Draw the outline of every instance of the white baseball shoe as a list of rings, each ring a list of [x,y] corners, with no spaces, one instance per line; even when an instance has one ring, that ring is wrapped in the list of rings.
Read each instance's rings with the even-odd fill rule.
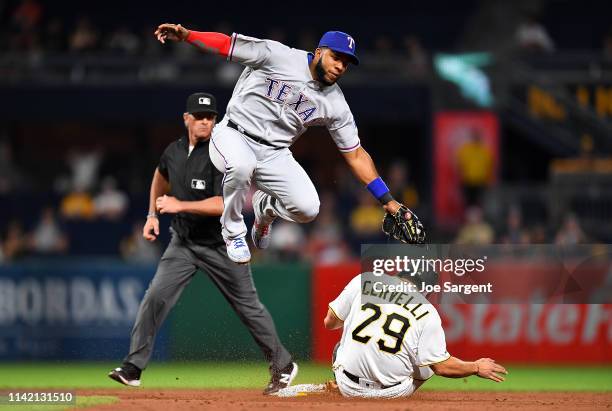
[[[238,238],[225,240],[226,244],[227,252],[229,258],[233,261],[240,264],[245,264],[249,262],[251,258],[251,255],[247,244],[244,237],[240,237]]]
[[[264,214],[263,203],[266,194],[262,191],[258,190],[254,193],[252,201],[255,216],[255,220],[251,230],[251,237],[255,246],[260,249],[265,249],[270,245],[271,237],[271,228],[272,222],[264,223],[262,218]]]

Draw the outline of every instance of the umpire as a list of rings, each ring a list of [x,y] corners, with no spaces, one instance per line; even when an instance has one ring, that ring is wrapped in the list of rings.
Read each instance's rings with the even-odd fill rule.
[[[216,170],[209,157],[209,140],[218,115],[215,97],[206,93],[195,93],[188,97],[183,118],[188,136],[173,142],[166,148],[154,173],[150,191],[149,212],[142,234],[148,241],[155,241],[159,232],[158,212],[175,214],[171,224],[172,238],[158,265],[157,270],[141,303],[131,334],[130,350],[122,366],[111,371],[109,377],[127,386],[140,386],[141,371],[146,368],[152,353],[155,337],[165,318],[199,268],[205,271],[230,304],[256,341],[270,365],[271,379],[263,394],[272,394],[289,385],[299,369],[279,339],[271,316],[259,299],[253,281],[249,265],[238,265],[228,258],[225,244],[221,236],[220,216],[223,212],[222,185],[223,175]]]

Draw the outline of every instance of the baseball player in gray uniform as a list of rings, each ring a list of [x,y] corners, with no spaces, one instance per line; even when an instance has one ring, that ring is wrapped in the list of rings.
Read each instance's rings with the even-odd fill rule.
[[[343,328],[341,340],[334,351],[333,366],[337,385],[342,395],[349,397],[378,398],[394,398],[410,396],[428,379],[434,374],[451,378],[460,378],[474,375],[497,382],[504,381],[505,368],[487,357],[473,362],[463,361],[447,353],[444,331],[441,324],[441,319],[435,307],[420,292],[395,292],[383,291],[371,280],[373,275],[360,275],[353,278],[335,300],[331,302],[324,323],[327,329]],[[390,277],[384,283],[397,284],[401,281],[411,281],[419,290],[421,286],[420,277],[407,275],[404,279]]]
[[[174,215],[171,226],[172,238],[159,264],[140,305],[131,334],[129,352],[122,365],[107,374],[114,380],[127,386],[140,386],[141,374],[150,361],[156,336],[166,317],[198,270],[205,271],[245,325],[270,364],[271,379],[263,393],[269,395],[274,395],[281,389],[290,385],[298,371],[297,365],[279,339],[272,317],[259,298],[252,277],[250,264],[240,265],[232,263],[227,256],[218,217],[222,211],[221,185],[222,175],[210,162],[208,146],[217,115],[216,98],[207,93],[194,93],[188,97],[183,119],[186,129],[186,135],[171,143],[165,150],[153,175],[150,192],[149,211],[142,236],[149,241],[155,241],[159,233],[158,213]]]
[[[223,189],[224,210],[221,218],[222,232],[230,259],[238,263],[247,263],[250,259],[250,252],[245,240],[247,231],[242,214],[243,206],[253,180],[258,189],[253,196],[255,222],[250,235],[257,248],[265,248],[269,245],[271,224],[278,217],[303,224],[312,221],[319,213],[319,199],[314,185],[304,170],[292,155],[289,148],[309,126],[324,125],[355,175],[381,203],[386,211],[395,214],[402,206],[392,198],[386,185],[380,177],[370,156],[361,146],[355,121],[337,81],[346,71],[350,63],[359,64],[355,40],[348,34],[338,31],[330,31],[323,35],[314,53],[292,48],[275,41],[263,40],[234,33],[231,37],[221,33],[192,31],[175,24],[161,24],[155,33],[160,43],[168,40],[188,42],[204,51],[218,54],[246,66],[237,82],[223,119],[214,129],[210,147],[210,156],[216,168],[224,174]]]

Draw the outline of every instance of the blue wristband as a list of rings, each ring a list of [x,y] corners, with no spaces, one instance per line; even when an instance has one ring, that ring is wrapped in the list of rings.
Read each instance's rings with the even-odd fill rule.
[[[379,177],[377,177],[377,178],[368,184],[367,187],[368,191],[378,200],[380,201],[380,200],[385,194],[389,193],[389,190],[384,181]]]

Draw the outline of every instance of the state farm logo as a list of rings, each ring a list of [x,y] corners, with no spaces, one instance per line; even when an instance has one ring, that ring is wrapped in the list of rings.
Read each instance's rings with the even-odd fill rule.
[[[442,317],[446,338],[449,343],[465,341],[475,344],[507,344],[520,349],[516,344],[521,346],[548,343],[556,345],[567,345],[578,344],[582,345],[595,344],[605,341],[609,344],[612,338],[612,305],[606,304],[583,305],[579,304],[505,304],[497,305],[477,304],[473,305],[443,304],[438,307]]]

